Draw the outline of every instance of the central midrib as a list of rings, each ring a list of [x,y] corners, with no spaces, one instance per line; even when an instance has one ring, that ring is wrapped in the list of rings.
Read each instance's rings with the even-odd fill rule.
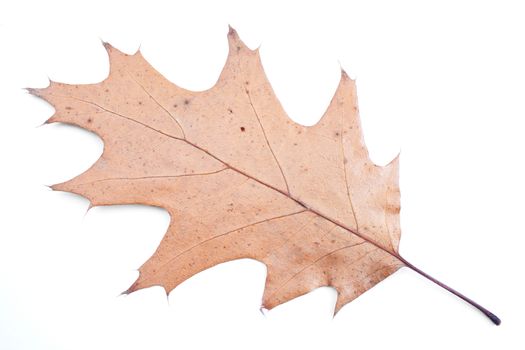
[[[309,207],[308,204],[293,196],[293,195],[259,179],[219,158],[206,149],[194,143],[183,137],[177,137],[152,127],[149,125],[106,108],[94,102],[71,96],[57,95],[53,95],[68,98],[72,98],[78,101],[91,104],[101,109],[118,117],[122,118],[140,125],[165,136],[174,139],[184,142],[193,147],[203,152],[224,165],[228,168],[268,188],[278,192],[289,199],[292,200],[304,208],[351,233],[372,244],[397,259],[406,266],[406,260],[401,257],[396,253],[389,250],[363,235],[356,230],[351,228],[338,220],[330,217],[314,208]]]
[[[254,181],[255,181],[264,186],[278,192],[284,196],[292,200],[307,210],[319,216],[344,229],[379,248],[383,251],[394,257],[404,264],[405,260],[403,259],[397,254],[383,247],[377,243],[344,224],[338,220],[332,218],[313,208],[309,207],[306,203],[295,197],[290,193],[284,191],[251,175],[242,170],[235,167],[211,153],[211,152],[190,141],[185,138],[180,138],[160,132],[169,137],[185,142],[191,146],[205,153],[211,157],[225,165],[228,168],[245,176]]]

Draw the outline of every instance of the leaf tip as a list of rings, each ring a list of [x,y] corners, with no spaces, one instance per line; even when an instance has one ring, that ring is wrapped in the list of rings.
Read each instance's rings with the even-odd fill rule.
[[[353,81],[356,79],[352,79],[343,67],[342,63],[338,59],[339,69],[340,67],[341,80],[348,80]]]
[[[54,116],[53,114],[53,116],[49,118],[45,121],[44,122],[41,126],[46,125],[54,123],[58,121],[55,114]]]
[[[112,48],[111,44],[110,44],[107,42],[101,39],[100,38],[101,42],[101,43],[104,47],[106,51],[110,52],[110,51]]]
[[[55,86],[57,85],[57,83],[49,78],[50,77],[47,77],[48,81],[48,83],[46,87],[40,88],[33,88],[29,87],[23,88],[27,93],[37,97],[44,98],[45,100],[45,94]]]
[[[39,96],[40,94],[41,89],[37,88],[25,88],[23,89],[27,91],[27,93],[28,93],[35,96]]]
[[[53,191],[69,192],[80,195],[87,198],[88,199],[85,194],[81,194],[75,190],[74,182],[75,178],[74,179],[60,183],[49,186]]]
[[[259,309],[260,313],[265,317],[266,317],[268,310],[269,309],[266,309],[262,304]]]
[[[61,191],[63,190],[63,186],[62,185],[64,184],[53,184],[55,185],[50,185],[48,186],[51,190],[56,191]]]
[[[138,280],[134,282],[129,288],[124,291],[120,293],[120,296],[124,295],[128,295],[132,293],[137,290],[137,285]]]
[[[231,37],[238,37],[237,31],[229,24],[228,25],[228,36]]]
[[[383,168],[391,169],[399,171],[399,167],[400,155],[401,154],[400,150],[399,150],[394,158],[388,162]]]
[[[230,55],[234,54],[238,54],[243,51],[246,50],[251,51],[255,51],[250,49],[246,46],[246,45],[240,38],[237,32],[230,24],[228,27],[229,28],[227,36],[229,45],[229,49]]]
[[[36,127],[38,128],[54,123],[59,122],[59,120],[57,115],[56,113],[54,114],[39,125]]]
[[[89,200],[89,203],[85,213],[84,216],[88,216],[87,215],[90,211],[91,209],[95,207],[95,206],[91,200]]]
[[[48,124],[49,124],[49,119],[46,120],[40,124],[36,126],[36,128],[40,128]]]
[[[348,75],[344,69],[344,68],[341,67],[340,69],[341,73],[341,79],[348,80],[346,79],[350,79]]]
[[[136,51],[133,55],[133,56],[137,55],[141,55],[141,51],[142,43],[140,43]]]
[[[117,56],[122,53],[108,42],[104,41],[101,41],[107,53],[110,58],[110,60],[113,60],[114,57]],[[127,56],[129,55],[125,54],[123,55]]]

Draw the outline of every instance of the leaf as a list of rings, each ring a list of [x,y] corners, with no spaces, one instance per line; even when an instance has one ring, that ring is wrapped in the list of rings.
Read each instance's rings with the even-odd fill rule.
[[[98,84],[72,85],[53,82],[45,89],[28,89],[53,105],[57,112],[47,121],[74,124],[99,134],[105,145],[102,156],[88,171],[71,180],[51,187],[55,190],[72,192],[87,197],[93,206],[121,204],[143,204],[165,208],[171,216],[170,225],[156,252],[140,269],[139,277],[126,293],[153,286],[162,286],[168,292],[196,273],[220,263],[242,258],[251,258],[265,263],[268,270],[262,306],[269,309],[321,286],[332,286],[339,292],[335,312],[404,265],[439,283],[400,257],[398,250],[401,231],[399,222],[400,196],[398,181],[399,158],[382,167],[372,163],[364,143],[357,105],[355,82],[342,71],[339,86],[322,119],[315,126],[307,127],[296,124],[289,119],[274,93],[263,71],[258,50],[248,49],[231,27],[228,34],[229,54],[225,66],[215,86],[205,91],[188,91],[171,83],[145,61],[141,53],[127,55],[104,43],[110,59],[110,75]],[[450,291],[470,302],[457,292]]]

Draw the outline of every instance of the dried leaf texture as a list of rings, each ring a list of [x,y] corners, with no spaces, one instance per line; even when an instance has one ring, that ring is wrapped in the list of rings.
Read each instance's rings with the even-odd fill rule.
[[[322,119],[315,126],[305,127],[290,121],[265,76],[258,51],[247,48],[231,28],[228,34],[229,52],[226,64],[216,84],[208,90],[196,92],[183,89],[170,82],[148,64],[141,54],[127,55],[105,43],[110,60],[110,74],[103,82],[87,85],[70,85],[53,82],[46,88],[29,90],[53,105],[57,112],[47,121],[74,124],[97,133],[104,141],[103,155],[89,170],[72,180],[52,186],[56,190],[72,192],[88,198],[92,205],[143,204],[165,208],[171,216],[170,225],[156,252],[140,269],[140,276],[127,292],[158,285],[168,292],[198,272],[220,263],[242,258],[253,258],[266,264],[268,270],[262,306],[269,309],[321,286],[332,286],[338,291],[337,310],[403,266],[397,255],[400,236],[399,216],[398,157],[384,168],[371,163],[364,143],[358,113],[355,82],[342,72],[339,86]]]

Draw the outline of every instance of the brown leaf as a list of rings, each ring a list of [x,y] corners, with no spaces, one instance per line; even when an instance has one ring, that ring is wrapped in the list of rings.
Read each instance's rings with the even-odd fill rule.
[[[413,267],[398,255],[400,196],[398,182],[398,157],[384,167],[372,164],[364,143],[358,113],[355,82],[342,72],[339,86],[325,114],[315,126],[307,127],[296,124],[288,118],[265,76],[258,51],[248,49],[231,28],[228,34],[229,54],[224,68],[216,84],[210,90],[195,92],[186,90],[171,83],[146,62],[141,53],[127,55],[105,43],[110,60],[110,74],[103,82],[87,85],[70,85],[53,82],[46,88],[29,90],[51,103],[57,111],[48,121],[74,124],[97,133],[105,143],[103,155],[88,171],[69,181],[51,187],[56,190],[72,192],[88,198],[92,205],[143,204],[165,208],[171,216],[169,228],[156,252],[140,269],[140,276],[127,292],[158,285],[168,292],[196,273],[220,263],[242,258],[253,258],[266,264],[268,270],[262,306],[269,309],[321,286],[333,286],[338,292],[336,311],[404,265]]]

